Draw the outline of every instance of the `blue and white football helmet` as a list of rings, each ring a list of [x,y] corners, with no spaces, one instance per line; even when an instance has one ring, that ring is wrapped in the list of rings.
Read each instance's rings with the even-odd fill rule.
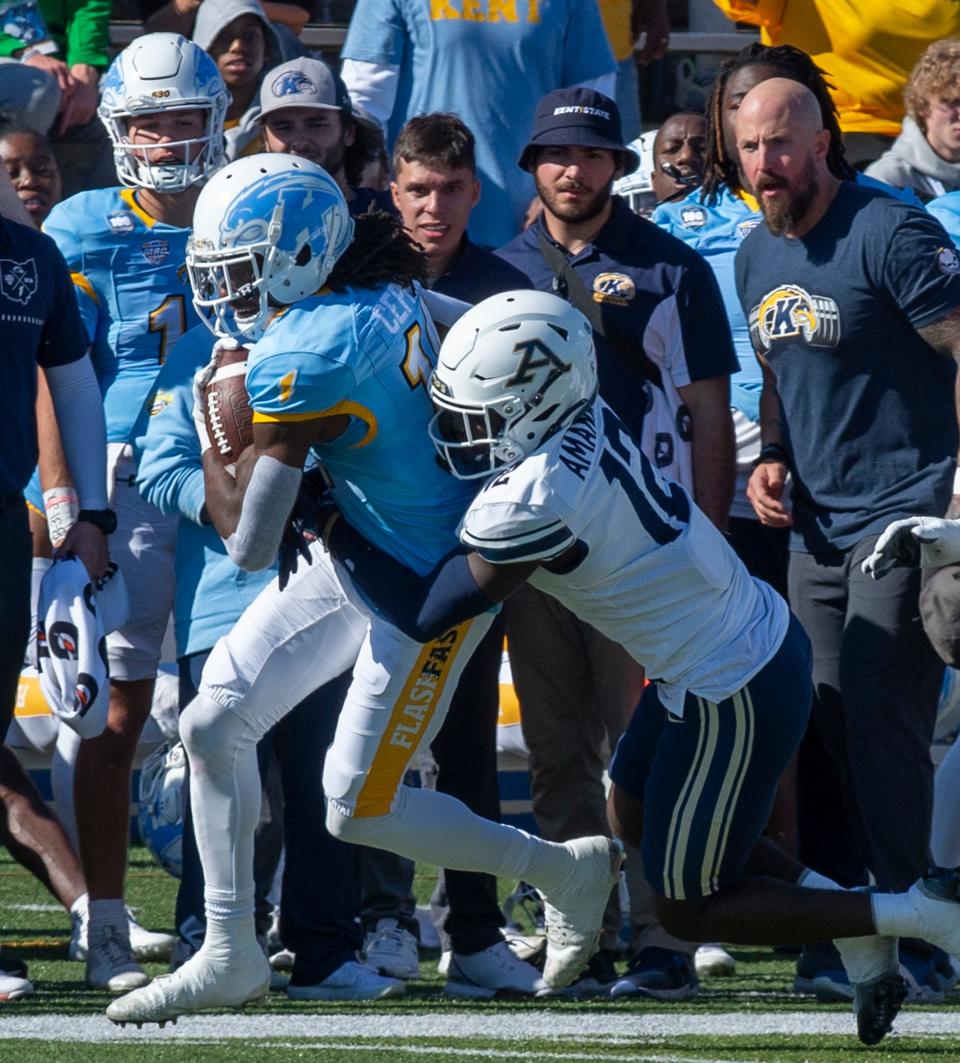
[[[103,79],[98,114],[106,128],[114,148],[114,159],[119,179],[127,187],[142,187],[165,193],[176,193],[205,180],[224,162],[224,123],[230,95],[214,61],[198,45],[178,34],[155,33],[139,37],[116,57]],[[189,109],[206,111],[206,127],[202,137],[171,143],[165,146],[184,148],[185,161],[180,163],[149,164],[143,147],[131,145],[127,130],[128,119],[163,112]]]
[[[197,311],[217,336],[256,341],[266,327],[271,305],[290,305],[318,291],[354,237],[354,224],[342,192],[332,177],[316,163],[289,154],[256,154],[235,161],[216,174],[202,190],[195,207],[193,232],[187,245],[186,262]]]
[[[161,867],[174,877],[180,878],[182,871],[182,845],[187,787],[187,759],[183,745],[179,741],[161,746],[145,758],[141,768],[139,790],[138,825],[143,842]]]

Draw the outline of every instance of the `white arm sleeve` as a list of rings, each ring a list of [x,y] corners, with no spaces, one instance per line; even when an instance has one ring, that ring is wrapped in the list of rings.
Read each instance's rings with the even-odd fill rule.
[[[616,84],[616,70],[598,77],[582,82],[577,86],[592,89],[611,98],[615,98]]]
[[[353,103],[364,108],[385,127],[392,115],[399,82],[399,66],[375,63],[351,59],[345,59],[342,64],[341,75]]]
[[[276,557],[287,521],[297,496],[302,472],[267,455],[261,455],[257,459],[243,499],[240,517],[235,532],[223,541],[232,561],[245,571],[259,571],[269,566]]]
[[[107,507],[106,434],[102,395],[89,355],[65,365],[45,369],[65,456],[76,486],[80,508],[99,510]]]

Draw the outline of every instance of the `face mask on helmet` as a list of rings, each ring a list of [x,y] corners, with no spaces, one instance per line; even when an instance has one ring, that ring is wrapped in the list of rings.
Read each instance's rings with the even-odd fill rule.
[[[208,178],[222,163],[224,150],[223,127],[230,96],[213,60],[194,43],[177,34],[157,33],[138,38],[115,59],[102,81],[99,114],[113,145],[115,165],[120,182],[129,187],[142,187],[164,193],[177,193]],[[149,143],[132,144],[129,127],[148,120],[150,116],[174,114],[179,111],[198,111],[202,117],[202,133],[189,138],[165,140],[162,145],[163,154],[174,158],[157,159],[159,140],[153,146]]]
[[[195,208],[194,229],[187,247],[186,261],[196,309],[217,336],[257,340],[266,326],[272,308],[291,304],[317,292],[353,238],[354,225],[340,189],[326,171],[308,160],[280,154],[263,154],[240,159],[216,174],[202,191]]]
[[[466,480],[485,478],[526,458],[594,399],[597,387],[596,361],[591,328],[583,314],[550,292],[506,292],[479,303],[459,319],[445,338],[431,382],[431,394],[437,413],[427,429],[443,463],[455,477]]]

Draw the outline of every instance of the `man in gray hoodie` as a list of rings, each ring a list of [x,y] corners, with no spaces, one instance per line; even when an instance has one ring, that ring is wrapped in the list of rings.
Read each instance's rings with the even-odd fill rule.
[[[292,49],[284,44],[257,0],[203,0],[198,10],[192,39],[214,59],[232,97],[225,124],[226,161],[263,150],[261,139],[259,89],[264,73],[287,59],[299,54],[295,44]]]
[[[960,38],[948,38],[934,43],[927,48],[914,67],[904,92],[906,115],[901,132],[890,148],[866,169],[867,175],[899,188],[912,188],[923,202],[960,187]]]

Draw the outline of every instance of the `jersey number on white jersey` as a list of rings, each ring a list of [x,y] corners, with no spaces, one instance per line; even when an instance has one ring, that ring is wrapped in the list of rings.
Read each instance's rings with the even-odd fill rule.
[[[630,431],[609,407],[603,407],[604,448],[599,463],[600,469],[609,483],[618,485],[625,493],[646,533],[658,544],[664,545],[679,537],[690,519],[689,498],[678,484],[662,480],[637,445]],[[639,464],[642,483],[638,481],[634,469]]]

